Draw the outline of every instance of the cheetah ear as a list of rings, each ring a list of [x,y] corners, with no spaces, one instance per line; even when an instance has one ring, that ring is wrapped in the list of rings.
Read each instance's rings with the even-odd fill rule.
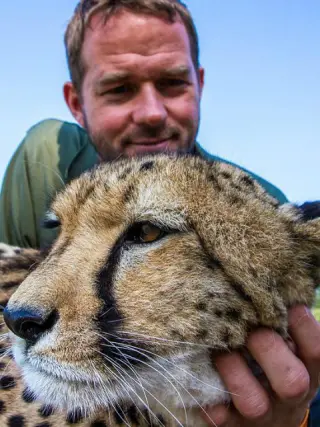
[[[300,212],[304,221],[314,220],[312,219],[320,218],[320,201],[315,201],[313,202],[306,202],[299,206],[298,205],[298,209]]]

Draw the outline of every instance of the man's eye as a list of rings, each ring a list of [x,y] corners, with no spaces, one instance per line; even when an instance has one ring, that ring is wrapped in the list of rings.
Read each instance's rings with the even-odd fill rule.
[[[127,94],[131,92],[132,91],[132,87],[128,85],[123,85],[119,86],[112,88],[107,91],[106,90],[106,95],[118,95]]]
[[[126,237],[126,243],[145,244],[154,242],[165,236],[168,233],[151,223],[148,222],[144,223],[138,223],[133,225],[129,230]]]

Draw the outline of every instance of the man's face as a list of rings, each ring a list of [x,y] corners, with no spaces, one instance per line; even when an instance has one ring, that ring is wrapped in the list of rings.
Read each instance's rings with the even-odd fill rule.
[[[129,157],[146,153],[186,151],[192,149],[199,125],[199,105],[203,81],[203,69],[195,70],[191,56],[188,35],[182,22],[169,23],[159,18],[148,15],[131,13],[127,11],[121,11],[105,22],[98,14],[92,18],[90,26],[86,29],[82,55],[86,70],[82,86],[81,101],[71,85],[65,91],[66,100],[75,118],[88,132],[102,159],[109,160],[122,156]]]

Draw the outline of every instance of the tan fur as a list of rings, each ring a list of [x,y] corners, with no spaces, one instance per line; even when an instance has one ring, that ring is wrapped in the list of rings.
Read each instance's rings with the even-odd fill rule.
[[[320,219],[304,222],[297,207],[288,205],[281,207],[255,182],[240,170],[224,164],[210,163],[195,157],[172,158],[157,156],[143,159],[125,160],[102,166],[72,182],[54,203],[52,209],[61,222],[61,231],[48,256],[27,278],[11,298],[6,310],[34,310],[47,317],[53,311],[59,314],[56,323],[29,348],[21,338],[12,336],[14,354],[30,390],[41,400],[58,407],[59,411],[47,418],[51,426],[64,426],[66,414],[80,408],[91,416],[77,425],[90,426],[97,417],[109,426],[118,425],[115,418],[117,410],[126,424],[132,426],[163,425],[161,416],[166,419],[165,425],[179,425],[202,426],[199,407],[228,400],[228,396],[210,362],[210,352],[241,348],[251,330],[260,325],[273,328],[285,336],[287,328],[287,308],[298,303],[312,305],[315,287],[319,281],[320,237]],[[34,427],[45,420],[38,415],[39,403],[26,403],[21,400],[22,386],[14,362],[10,362],[3,374],[15,376],[18,386],[0,393],[7,409],[0,416],[0,424],[5,426],[10,415],[27,415],[26,425]],[[167,235],[151,243],[128,243],[125,236],[134,224],[150,222],[168,231]],[[17,273],[5,267],[5,261],[0,261],[1,283]],[[136,417],[122,409],[133,403],[138,406]],[[151,422],[145,410],[148,406],[159,419]],[[110,413],[96,415],[103,405],[109,407]]]

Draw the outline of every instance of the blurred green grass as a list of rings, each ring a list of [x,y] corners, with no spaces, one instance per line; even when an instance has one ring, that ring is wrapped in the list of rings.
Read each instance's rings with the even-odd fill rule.
[[[316,319],[320,322],[320,292],[318,291],[316,296],[316,300],[314,305],[312,309],[312,311]]]

